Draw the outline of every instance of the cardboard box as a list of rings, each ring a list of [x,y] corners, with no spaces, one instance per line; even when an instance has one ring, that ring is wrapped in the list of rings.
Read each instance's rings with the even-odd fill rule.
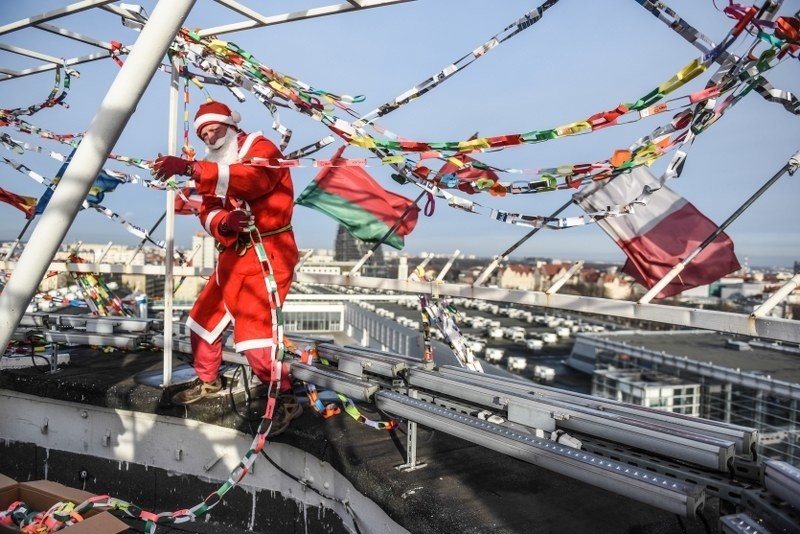
[[[68,501],[78,505],[95,494],[46,480],[19,483],[8,477],[0,474],[0,510],[6,510],[12,502],[19,500],[26,503],[32,510],[41,511],[46,511],[55,503]],[[84,521],[60,530],[70,534],[115,534],[127,531],[128,526],[108,512],[94,509],[87,513]],[[18,529],[0,525],[0,533],[19,533]]]

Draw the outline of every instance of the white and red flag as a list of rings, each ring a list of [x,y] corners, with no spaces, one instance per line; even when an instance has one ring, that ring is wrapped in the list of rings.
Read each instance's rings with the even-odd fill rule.
[[[612,238],[628,257],[622,270],[645,287],[651,288],[678,263],[692,252],[717,229],[717,225],[700,212],[696,207],[674,191],[663,185],[644,167],[638,167],[609,180],[590,184],[573,197],[578,205],[589,214],[609,207],[626,206],[649,190],[654,191],[643,196],[648,199],[645,205],[635,204],[631,213],[599,220],[598,224]],[[740,268],[731,238],[722,232],[658,294],[657,298],[670,297],[688,289],[710,283]]]

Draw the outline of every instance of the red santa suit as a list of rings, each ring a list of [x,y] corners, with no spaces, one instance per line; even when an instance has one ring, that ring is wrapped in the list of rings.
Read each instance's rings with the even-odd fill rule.
[[[220,225],[229,211],[239,208],[249,210],[261,237],[276,284],[280,305],[284,302],[292,281],[294,268],[298,260],[298,250],[291,227],[294,198],[292,181],[288,169],[278,169],[235,163],[229,165],[207,161],[193,163],[198,192],[204,196],[199,218],[205,229],[223,246],[214,274],[197,299],[190,313],[187,325],[192,333],[195,371],[201,380],[208,383],[216,378],[222,355],[221,333],[233,320],[235,349],[246,355],[255,374],[265,384],[271,379],[271,366],[276,354],[273,327],[272,302],[265,279],[264,265],[259,261],[255,248],[237,245],[240,235],[246,237],[241,241],[250,242],[247,234],[221,232]],[[241,132],[238,137],[238,159],[253,158],[282,158],[277,147],[258,132],[247,135]],[[284,367],[280,388],[284,391],[291,387]]]

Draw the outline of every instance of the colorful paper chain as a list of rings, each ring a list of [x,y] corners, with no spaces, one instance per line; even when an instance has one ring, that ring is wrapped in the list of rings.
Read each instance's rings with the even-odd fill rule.
[[[489,148],[500,148],[526,142],[538,142],[561,136],[576,135],[620,123],[620,117],[632,111],[639,113],[635,121],[645,116],[667,111],[670,106],[656,103],[651,104],[702,72],[710,61],[724,51],[747,24],[752,21],[752,17],[737,25],[726,40],[703,58],[705,64],[695,59],[671,79],[632,104],[624,104],[609,112],[597,114],[588,119],[550,130],[541,130],[524,134],[477,139],[464,142],[428,143],[426,147],[404,141],[389,141],[380,146],[381,141],[377,141],[375,147],[390,150],[421,150],[425,148],[439,148],[456,153],[462,153]],[[213,39],[206,43],[216,59],[225,59],[227,64],[212,66],[205,53],[206,65],[200,66],[217,74],[232,76],[232,67],[246,66],[245,73],[256,74],[255,78],[268,78],[267,74],[273,74],[270,86],[277,84],[285,89],[287,84],[297,92],[297,99],[287,99],[288,107],[307,112],[309,108],[303,109],[302,102],[320,104],[319,97],[345,110],[347,102],[353,103],[359,101],[360,97],[337,96],[325,91],[316,90],[305,84],[285,75],[281,75],[261,65],[248,53],[233,44]],[[564,172],[568,166],[562,166],[555,168],[558,172],[550,175],[550,169],[541,169],[537,171],[543,180],[505,184],[489,184],[489,181],[477,183],[477,190],[486,190],[494,196],[549,191],[574,187],[579,187],[589,179],[603,179],[614,175],[601,171],[609,169],[606,161],[598,164],[572,166],[571,173]],[[406,171],[422,173],[424,178],[429,179],[429,171],[417,164],[412,168],[411,163],[401,155],[389,155],[381,157],[381,163],[395,165]],[[543,217],[518,214],[508,214],[500,210],[492,210],[491,217],[502,222],[515,221],[519,223],[526,221],[543,221]],[[557,224],[548,227],[565,228],[592,221],[594,219],[582,217],[558,220]],[[448,200],[449,205],[473,212],[476,204],[469,201],[454,200],[455,196],[449,196],[437,191]],[[772,46],[783,46],[784,53],[790,48],[781,40],[760,30],[759,37]],[[716,89],[712,87],[706,91],[686,97],[691,105],[713,96]],[[472,167],[489,169],[498,172],[515,172],[519,173],[519,169],[499,169],[484,165],[479,162],[461,163],[462,168]],[[535,22],[540,17],[542,11],[554,4],[550,3],[540,7],[539,17],[526,16],[517,21],[517,26],[512,25],[507,28],[517,27],[514,35],[529,25],[520,24],[526,18]],[[256,85],[251,83],[251,90],[256,95],[261,94],[261,101],[274,103],[273,99],[286,96],[286,91],[272,92],[273,100],[264,100],[265,91],[258,93]],[[299,161],[276,160],[259,163],[271,166],[299,166]],[[188,86],[188,79],[196,80],[197,76],[191,76],[185,66],[186,58],[193,54],[184,51],[179,53],[184,64],[183,71]],[[755,86],[758,91],[768,91],[772,98],[780,98],[780,92],[771,87],[765,88],[760,84]],[[389,109],[397,109],[396,103],[411,101],[399,97],[390,105],[377,115],[385,115]],[[418,86],[414,89],[425,92],[447,78],[436,75],[437,83],[422,89]],[[440,150],[425,150],[426,156],[444,158]],[[183,32],[188,38],[193,38],[199,43],[203,42],[197,35],[190,32]],[[454,176],[447,176],[443,185],[450,186],[454,183]],[[367,146],[371,137],[356,137],[356,145],[366,139]],[[751,89],[739,93],[737,100],[728,100],[729,105],[734,103]],[[239,76],[240,86],[246,87],[246,76]],[[587,169],[598,171],[590,178],[586,174]],[[333,124],[341,126],[341,120],[333,116]],[[786,38],[792,38],[786,31],[777,35]],[[762,60],[760,66],[754,72],[764,72]],[[314,166],[324,166],[326,164],[313,160]],[[625,168],[629,168],[637,163],[632,159]],[[323,144],[327,139],[310,146],[314,148]],[[358,161],[350,160],[352,164],[367,164]],[[473,53],[473,61],[482,55]],[[710,120],[705,123],[706,128],[714,122]],[[185,126],[184,136],[188,138],[188,130]],[[555,182],[562,178],[565,183],[559,184]],[[485,46],[476,50],[494,48]],[[454,72],[452,68],[441,71]],[[310,112],[313,117],[314,111],[313,105]],[[434,176],[434,181],[442,178]],[[495,42],[491,38],[487,43]],[[718,112],[713,117],[722,115]],[[656,158],[649,158],[651,163]],[[261,70],[255,69],[256,64]],[[795,19],[783,18],[790,21]]]

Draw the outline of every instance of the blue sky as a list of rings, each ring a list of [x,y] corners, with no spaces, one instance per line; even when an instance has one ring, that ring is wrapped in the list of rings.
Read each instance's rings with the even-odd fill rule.
[[[672,76],[701,53],[632,0],[581,2],[565,0],[548,10],[540,22],[498,47],[432,91],[378,121],[392,132],[420,141],[464,140],[475,132],[489,136],[557,127],[635,100]],[[540,2],[437,1],[423,0],[395,6],[298,22],[221,36],[247,50],[266,65],[329,92],[366,95],[366,101],[354,107],[363,114],[397,96],[476,48]],[[720,224],[800,149],[800,118],[752,93],[693,143],[682,177],[668,184]],[[499,199],[485,194],[470,197],[485,206],[478,215],[455,210],[439,199],[433,217],[423,217],[407,242],[407,253],[460,251],[485,256],[501,253],[529,230],[492,221],[488,216],[490,207],[546,216],[569,199],[567,190]],[[796,213],[800,178],[785,176],[728,229],[741,262],[746,256],[751,265],[789,265],[800,258],[800,233]],[[631,124],[486,155],[483,160],[502,167],[535,168],[603,160],[669,120],[672,114],[662,114]],[[88,126],[119,67],[109,59],[77,66],[81,76],[73,80],[67,108],[47,109],[27,119],[33,124],[60,132],[80,132]],[[113,152],[146,159],[167,150],[168,75],[158,72]],[[599,228],[592,225],[559,231],[541,231],[512,255],[621,261],[624,255]],[[150,227],[164,210],[164,194],[129,184],[106,196],[105,204],[139,226]],[[120,25],[118,16],[94,10],[56,21],[58,25],[103,40],[132,44],[138,34]],[[717,43],[733,23],[708,0],[674,0],[666,4]],[[132,243],[138,241],[119,225],[92,211],[81,212],[68,233],[69,241]],[[0,36],[0,42],[64,57],[88,54],[92,48],[38,30],[27,29]],[[53,86],[52,72],[0,83],[0,108],[13,108],[43,101]],[[294,225],[300,247],[333,248],[336,224],[312,209],[295,207]],[[262,131],[275,141],[267,109],[252,98],[238,105],[224,89],[211,87],[211,95],[236,107],[244,115],[243,128]],[[295,132],[289,151],[327,136],[324,126],[289,110],[281,110],[281,120]],[[240,19],[209,0],[198,0],[186,26],[200,28]],[[33,3],[9,2],[0,13],[0,25],[67,4],[63,1],[40,1]],[[777,87],[800,94],[800,61],[789,59],[768,73],[767,78]],[[40,196],[42,187],[5,165],[0,168],[0,187],[22,195]],[[25,222],[20,212],[0,203],[0,239],[14,239]],[[52,177],[60,164],[45,155],[14,156],[44,176]],[[368,171],[387,188],[413,198],[419,190],[392,182],[388,168],[377,166]],[[191,217],[178,217],[176,243],[187,247],[200,224]],[[38,65],[37,60],[0,52],[1,67],[20,69]],[[17,139],[65,153],[68,147],[2,128]],[[293,169],[296,196],[314,178],[314,168]],[[686,95],[703,87],[713,69],[670,96]],[[299,9],[305,2],[273,2],[273,13]],[[800,0],[785,0],[781,13],[789,16],[800,10]],[[191,91],[191,114],[206,97],[198,90]],[[344,153],[349,157],[366,157],[368,152],[352,147]],[[739,56],[747,52],[749,40],[730,49]],[[652,166],[660,175],[670,155]],[[127,172],[139,172],[110,162],[108,167]],[[192,134],[191,143],[200,151],[202,143]],[[330,157],[336,145],[317,155]],[[141,3],[152,13],[154,0]],[[572,207],[565,214],[578,215],[580,209]],[[154,235],[163,238],[163,226]]]

